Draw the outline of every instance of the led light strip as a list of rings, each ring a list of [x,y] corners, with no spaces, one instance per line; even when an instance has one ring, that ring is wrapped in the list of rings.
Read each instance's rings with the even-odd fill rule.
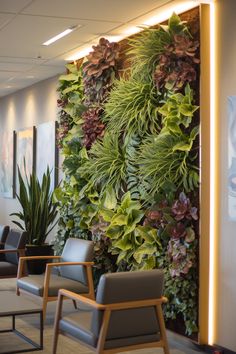
[[[216,86],[216,39],[215,10],[215,6],[212,1],[210,4],[210,241],[209,248],[210,252],[209,257],[209,301],[208,324],[208,344],[213,345],[215,338],[215,326],[216,294],[215,290],[216,284],[216,233],[217,231],[216,226],[217,194],[216,186],[217,186],[216,178],[217,174],[216,134]]]

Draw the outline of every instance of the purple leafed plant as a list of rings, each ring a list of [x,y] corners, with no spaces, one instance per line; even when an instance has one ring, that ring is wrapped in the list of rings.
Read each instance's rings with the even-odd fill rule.
[[[173,38],[173,42],[165,47],[164,54],[160,55],[159,62],[154,73],[154,81],[157,88],[161,89],[165,87],[172,90],[177,91],[183,88],[186,84],[196,80],[197,73],[196,70],[196,66],[199,62],[199,60],[196,56],[199,45],[198,41],[195,41],[188,37],[183,35],[175,35]]]
[[[83,71],[83,79],[85,99],[84,103],[88,106],[95,103],[101,103],[105,101],[110,90],[114,79],[117,74],[118,69],[119,55],[119,43],[110,43],[106,38],[101,38],[98,45],[93,46],[93,51],[89,53],[87,57],[88,61],[84,64]]]
[[[82,114],[82,118],[84,121],[82,127],[84,135],[83,144],[87,149],[90,149],[93,143],[98,137],[102,137],[104,134],[105,125],[101,122],[101,116],[102,112],[101,108],[90,108]]]

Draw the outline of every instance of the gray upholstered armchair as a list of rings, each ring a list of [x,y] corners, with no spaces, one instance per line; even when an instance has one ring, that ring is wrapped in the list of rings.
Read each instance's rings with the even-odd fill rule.
[[[39,256],[21,257],[18,270],[17,283],[17,292],[18,296],[22,292],[40,297],[43,302],[43,313],[45,318],[46,314],[47,302],[57,300],[58,292],[61,287],[89,298],[94,299],[94,290],[92,274],[93,256],[93,242],[74,238],[69,238],[66,242],[61,256]],[[25,264],[27,260],[33,260],[35,259],[46,259],[55,261],[47,264],[45,274],[33,275],[31,274],[25,277]]]
[[[12,229],[8,234],[6,239],[4,245],[3,249],[0,250],[0,278],[7,278],[16,277],[18,268],[19,257],[24,255],[25,250],[26,238],[26,232],[18,230]]]
[[[4,247],[4,245],[6,241],[6,239],[8,235],[10,229],[9,226],[4,225],[0,225],[0,249],[3,249]]]
[[[4,249],[4,247],[6,240],[7,237],[10,229],[9,226],[4,225],[0,225],[0,250],[3,249]],[[4,254],[0,254],[0,261],[4,261]]]
[[[59,293],[54,329],[53,354],[56,354],[58,338],[59,333],[71,336],[95,350],[97,354],[108,353],[113,353],[138,349],[156,347],[162,347],[165,354],[169,354],[169,352],[161,305],[167,300],[162,296],[163,284],[163,272],[160,270],[150,270],[148,271],[113,273],[103,275],[100,280],[97,292],[96,301],[89,299],[84,299],[80,296],[62,289]],[[84,303],[88,309],[78,310],[72,314],[63,316],[63,298],[68,298],[81,301],[81,307]]]

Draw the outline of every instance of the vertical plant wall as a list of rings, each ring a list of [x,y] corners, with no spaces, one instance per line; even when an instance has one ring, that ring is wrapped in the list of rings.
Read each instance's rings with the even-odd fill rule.
[[[198,254],[199,146],[199,115],[198,99],[199,61],[198,56],[199,44],[195,29],[192,34],[190,23],[182,22],[177,15],[173,14],[167,25],[145,30],[129,40],[128,49],[125,54],[130,63],[128,68],[122,70],[124,54],[116,43],[111,43],[102,37],[84,62],[77,66],[67,65],[68,74],[61,76],[59,80],[60,105],[58,140],[64,159],[63,167],[65,176],[61,186],[55,191],[55,197],[60,206],[59,229],[55,245],[56,252],[60,253],[66,240],[70,236],[94,240],[95,245],[96,269],[95,276],[97,280],[101,273],[109,271],[128,271],[158,268],[163,268],[165,272],[165,295],[170,299],[165,308],[165,316],[167,320],[182,320],[185,332],[190,335],[197,331],[198,295]]]

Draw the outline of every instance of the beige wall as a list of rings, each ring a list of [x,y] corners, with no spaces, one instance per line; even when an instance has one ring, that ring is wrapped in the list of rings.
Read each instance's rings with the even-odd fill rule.
[[[8,131],[19,130],[34,125],[36,126],[41,123],[51,121],[55,121],[57,118],[57,98],[58,94],[56,90],[58,85],[58,77],[53,77],[27,88],[0,99],[0,134],[3,130]],[[18,210],[19,205],[16,199],[6,199],[0,197],[0,224],[8,224],[13,226],[9,214]]]
[[[219,112],[220,151],[219,161],[220,181],[219,192],[220,208],[219,213],[220,217],[219,224],[219,242],[218,247],[219,251],[218,262],[218,293],[216,327],[216,343],[231,350],[236,351],[236,336],[235,332],[236,322],[236,222],[229,221],[228,214],[228,202],[227,198],[228,194],[227,186],[228,160],[228,134],[227,129],[228,125],[227,116],[227,97],[232,95],[236,96],[236,4],[236,0],[216,0],[216,7],[217,33],[217,48],[219,67],[219,92],[218,96]]]

